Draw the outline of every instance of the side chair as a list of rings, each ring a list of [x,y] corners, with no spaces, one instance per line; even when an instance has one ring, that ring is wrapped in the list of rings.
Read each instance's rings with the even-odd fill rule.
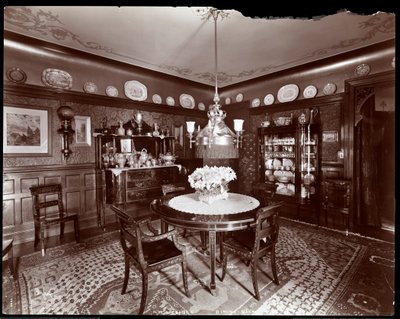
[[[144,312],[146,303],[148,286],[148,274],[152,272],[157,271],[175,264],[181,264],[183,281],[185,292],[188,297],[190,297],[186,273],[187,267],[185,247],[179,243],[176,237],[177,233],[176,229],[165,232],[157,235],[157,230],[152,227],[150,218],[137,219],[133,219],[121,212],[116,212],[117,216],[120,233],[120,241],[124,252],[125,266],[124,280],[121,294],[126,294],[129,277],[131,263],[140,271],[142,278],[142,293],[139,311],[140,316]],[[151,205],[157,205],[154,199]]]
[[[278,203],[276,204],[264,207],[258,209],[256,215],[256,223],[255,228],[252,227],[242,231],[233,232],[232,236],[229,237],[224,240],[221,246],[222,254],[222,274],[221,281],[223,281],[225,277],[227,269],[227,259],[228,253],[236,254],[243,258],[251,267],[251,271],[252,281],[256,299],[260,301],[260,295],[258,286],[257,273],[258,263],[259,259],[270,253],[270,259],[274,282],[279,286],[279,280],[277,272],[275,253],[275,246],[278,240],[279,228],[279,211],[283,203]]]
[[[47,185],[42,185],[30,187],[32,198],[32,207],[34,222],[35,234],[34,247],[36,248],[40,240],[41,246],[42,256],[45,256],[45,238],[44,234],[46,229],[50,226],[60,224],[60,237],[63,237],[64,233],[65,222],[73,221],[74,225],[75,238],[76,242],[79,242],[79,232],[78,213],[68,213],[64,208],[62,197],[62,188],[61,184],[49,184]]]
[[[336,216],[341,216],[342,219],[344,219],[346,236],[348,235],[350,220],[350,211],[351,189],[351,179],[338,179],[328,178],[321,181],[322,190],[321,211],[324,215],[325,219],[325,226],[329,225],[328,224],[328,215],[331,215],[333,219]]]
[[[162,185],[162,190],[163,196],[176,196],[186,194],[191,192],[191,190],[186,187],[185,184],[179,183],[175,184],[166,184]],[[201,243],[203,251],[207,249],[208,236],[208,232],[201,231],[200,233]],[[184,228],[183,233],[181,237],[186,238],[188,230]],[[162,222],[162,227],[163,231],[168,227],[167,225],[163,224],[165,222]]]
[[[4,239],[3,237],[2,248],[2,258],[4,259],[5,256],[7,256],[7,258],[6,262],[8,265],[12,275],[15,280],[16,278],[16,271],[14,266],[13,249],[13,239]]]

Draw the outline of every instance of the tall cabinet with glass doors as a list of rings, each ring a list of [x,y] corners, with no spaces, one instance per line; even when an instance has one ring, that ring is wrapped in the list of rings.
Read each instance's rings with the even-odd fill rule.
[[[310,218],[317,220],[319,198],[320,170],[320,129],[318,124],[310,124],[300,117],[296,123],[291,123],[269,127],[262,127],[258,128],[258,133],[260,150],[259,157],[260,182],[276,185],[276,193],[274,199],[285,202],[283,215],[295,219],[303,219],[301,216],[304,211],[309,211]]]

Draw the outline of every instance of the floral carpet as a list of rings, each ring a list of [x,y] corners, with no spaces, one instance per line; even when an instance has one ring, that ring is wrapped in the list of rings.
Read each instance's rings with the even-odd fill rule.
[[[257,301],[253,296],[254,292],[251,281],[250,270],[241,260],[230,255],[228,259],[228,271],[223,283],[219,279],[222,270],[217,263],[216,293],[212,295],[208,288],[210,271],[207,256],[200,251],[200,242],[198,233],[192,233],[186,238],[179,237],[179,241],[186,246],[188,258],[188,279],[191,298],[185,297],[180,266],[176,265],[150,275],[148,296],[144,314],[153,315],[190,314],[205,315],[209,314],[300,315],[318,315],[389,316],[394,314],[394,244],[353,236],[347,237],[340,233],[309,225],[290,221],[282,218],[276,253],[280,286],[273,283],[269,260],[259,263],[259,284],[261,300]],[[7,272],[3,272],[3,314],[103,315],[114,314],[137,314],[141,295],[141,280],[139,272],[132,268],[126,295],[121,295],[124,267],[123,253],[118,238],[118,231],[91,238],[79,244],[73,243],[48,249],[44,258],[39,252],[20,258],[18,265],[18,282],[13,281]]]

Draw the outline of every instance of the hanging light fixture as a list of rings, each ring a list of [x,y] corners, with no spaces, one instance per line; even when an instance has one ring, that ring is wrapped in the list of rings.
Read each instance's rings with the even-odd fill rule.
[[[217,34],[217,22],[219,15],[223,18],[228,16],[229,13],[213,8],[209,8],[206,13],[206,17],[208,20],[211,16],[214,21],[214,37],[215,59],[215,92],[213,100],[214,104],[210,108],[207,114],[209,119],[208,124],[196,134],[194,132],[194,127],[195,123],[191,121],[186,122],[188,135],[190,140],[190,148],[194,142],[196,145],[196,157],[221,158],[236,158],[240,156],[238,151],[241,146],[243,130],[243,124],[244,120],[240,119],[234,119],[234,127],[235,133],[225,124],[224,120],[226,117],[226,111],[221,110],[220,99],[218,92],[218,57]]]

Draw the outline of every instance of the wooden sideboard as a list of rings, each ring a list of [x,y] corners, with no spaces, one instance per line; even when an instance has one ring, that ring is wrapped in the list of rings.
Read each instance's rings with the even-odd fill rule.
[[[107,205],[112,204],[125,204],[138,203],[147,204],[153,199],[162,196],[161,184],[176,183],[180,178],[180,165],[167,165],[161,166],[135,168],[115,168],[105,169],[98,172],[99,187],[97,188],[98,194],[97,208],[98,218],[98,226],[104,228],[105,226],[105,213]]]

